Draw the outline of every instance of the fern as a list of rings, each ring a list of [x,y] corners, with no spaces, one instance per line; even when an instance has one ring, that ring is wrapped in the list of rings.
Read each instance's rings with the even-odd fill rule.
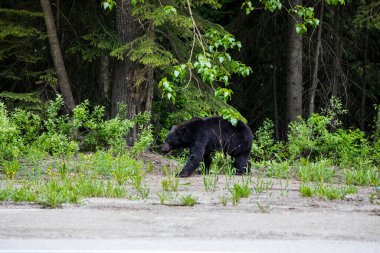
[[[354,21],[353,21],[356,26],[360,28],[364,28],[375,29],[380,30],[380,3],[379,1],[375,1],[371,2],[366,5],[364,5],[358,8],[357,14],[355,16]]]
[[[25,93],[21,93],[5,92],[1,92],[0,94],[0,98],[3,98],[13,100],[20,100],[25,102],[36,103],[41,103],[42,101],[38,98],[39,94],[39,92]]]
[[[42,12],[35,12],[27,10],[5,9],[0,9],[0,77],[3,81],[16,83],[28,78],[28,82],[30,77],[36,78],[31,71],[31,70],[35,69],[31,66],[38,63],[43,59],[44,55],[40,46],[37,45],[47,38],[46,33],[40,30],[36,24],[42,21],[41,17],[43,17]]]
[[[137,61],[147,66],[155,68],[167,66],[171,64],[175,64],[178,62],[169,51],[166,50],[158,44],[150,37],[148,35],[144,35],[121,47],[117,48],[111,52],[111,55],[119,59],[123,59],[125,54],[129,56],[132,61]]]

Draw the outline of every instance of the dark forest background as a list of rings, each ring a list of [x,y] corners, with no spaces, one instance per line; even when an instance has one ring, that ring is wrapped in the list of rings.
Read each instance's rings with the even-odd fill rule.
[[[66,111],[70,113],[75,106],[87,99],[93,105],[105,105],[107,118],[113,118],[118,112],[118,105],[121,101],[127,105],[127,118],[145,111],[151,112],[153,124],[157,132],[194,116],[206,116],[221,114],[221,109],[231,105],[245,118],[252,129],[257,129],[267,117],[274,122],[275,135],[277,139],[285,139],[288,123],[300,116],[306,118],[313,113],[329,108],[331,97],[337,97],[348,111],[341,119],[345,126],[359,128],[367,133],[376,132],[376,118],[378,111],[380,83],[380,5],[379,1],[302,1],[298,0],[282,1],[282,8],[271,9],[265,5],[281,1],[253,1],[251,13],[247,14],[248,1],[242,8],[242,1],[140,1],[50,0],[33,1],[25,0],[2,0],[0,4],[0,98],[10,110],[21,107],[37,111],[44,110],[44,102],[54,98],[58,92],[63,95]],[[197,73],[186,73],[183,81],[170,83],[176,97],[175,102],[165,99],[167,90],[163,89],[160,80],[171,75],[174,67],[187,62],[190,52],[197,54],[202,51],[202,45],[193,42],[195,31],[190,17],[196,22],[199,34],[203,35],[210,29],[218,30],[222,34],[231,33],[242,45],[241,49],[228,50],[232,58],[252,68],[252,73],[245,77],[229,72],[229,88],[233,92],[230,100],[218,100],[214,94],[218,87],[225,87],[217,83],[209,84]],[[318,27],[308,26],[302,35],[296,32],[296,24],[305,21],[290,10],[299,4],[306,8],[312,6],[314,18],[320,21]],[[56,33],[56,42],[52,37],[51,33]],[[61,62],[57,49],[61,52]]]

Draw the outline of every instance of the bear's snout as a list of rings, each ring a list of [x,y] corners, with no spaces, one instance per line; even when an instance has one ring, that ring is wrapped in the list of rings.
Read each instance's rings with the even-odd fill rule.
[[[167,143],[166,142],[162,148],[163,153],[164,152],[168,152],[171,151],[171,146]]]

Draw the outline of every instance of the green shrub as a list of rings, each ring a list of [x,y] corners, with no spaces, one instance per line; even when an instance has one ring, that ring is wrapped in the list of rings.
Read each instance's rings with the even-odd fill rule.
[[[333,99],[331,109],[318,114],[314,114],[306,120],[301,118],[296,122],[292,122],[289,126],[289,130],[287,148],[291,160],[297,159],[302,157],[306,157],[312,161],[316,161],[323,158],[328,158],[333,160],[335,164],[344,167],[348,167],[353,166],[359,163],[366,163],[369,165],[375,161],[373,153],[378,151],[373,148],[363,132],[358,129],[350,129],[348,130],[340,128],[342,124],[337,120],[338,116],[345,113],[340,102]]]
[[[29,145],[35,141],[41,133],[42,129],[42,120],[40,116],[40,115],[20,109],[16,109],[11,115],[11,119],[14,125],[16,126],[20,133],[25,143]]]
[[[262,126],[255,132],[253,141],[252,145],[251,154],[256,158],[260,160],[267,160],[275,158],[276,155],[279,156],[283,149],[283,145],[281,142],[277,142],[274,138],[274,125],[272,121],[268,119],[265,119]]]
[[[4,104],[0,102],[0,164],[4,160],[12,160],[19,157],[23,150],[23,142],[20,136],[20,132],[17,128],[15,124],[9,118]]]
[[[34,144],[37,147],[42,151],[46,152],[54,156],[61,156],[72,155],[76,153],[79,149],[78,145],[75,141],[69,140],[71,139],[67,136],[63,134],[57,133],[43,133],[36,141]]]

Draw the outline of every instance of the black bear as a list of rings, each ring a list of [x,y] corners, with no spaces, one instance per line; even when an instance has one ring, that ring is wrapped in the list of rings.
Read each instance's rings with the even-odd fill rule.
[[[178,176],[183,177],[189,177],[198,167],[200,162],[203,160],[207,171],[211,163],[211,155],[213,151],[220,150],[234,158],[234,164],[237,173],[241,174],[250,169],[250,162],[248,161],[253,139],[252,131],[247,125],[240,121],[234,126],[228,121],[220,117],[215,117],[201,118],[197,117],[173,127],[166,138],[165,143],[162,149],[163,152],[168,152],[175,149],[185,148],[189,148],[190,155],[186,164]]]

